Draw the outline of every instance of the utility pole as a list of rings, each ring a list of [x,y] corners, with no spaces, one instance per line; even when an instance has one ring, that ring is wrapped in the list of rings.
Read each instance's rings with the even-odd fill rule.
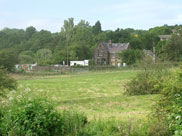
[[[68,43],[67,43],[67,58],[66,58],[67,66],[69,65],[69,46],[70,46],[70,42],[71,42],[72,36],[73,35],[73,32],[72,33],[70,33],[70,35],[68,36],[69,38],[68,38]],[[69,36],[70,36],[70,37]]]
[[[69,52],[68,45],[69,47],[69,42],[68,40],[67,49],[67,56],[66,61],[67,67],[69,64]]]
[[[66,42],[67,42],[66,51],[66,62],[68,66],[69,64],[69,47],[71,42],[72,36],[74,32],[73,33],[74,29],[74,19],[72,18],[68,18],[68,20],[64,20],[64,24],[62,28],[61,27],[61,32],[62,30],[63,34],[65,34]]]
[[[153,62],[155,63],[156,62],[155,49],[155,43],[153,41]]]

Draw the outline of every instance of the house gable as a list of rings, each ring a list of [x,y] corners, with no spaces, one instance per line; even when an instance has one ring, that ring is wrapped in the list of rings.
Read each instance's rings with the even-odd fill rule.
[[[96,47],[94,55],[96,65],[97,64],[108,64],[108,57],[109,53],[108,55],[108,50],[106,46],[105,47],[104,43],[98,43],[100,44]]]
[[[130,45],[128,44],[130,43],[114,43],[108,42],[110,43],[105,43],[101,42],[103,43],[99,43],[95,50],[94,56],[95,60],[95,64],[104,64],[117,65],[119,62],[121,65],[121,58],[118,57],[118,54],[124,50],[128,49]]]

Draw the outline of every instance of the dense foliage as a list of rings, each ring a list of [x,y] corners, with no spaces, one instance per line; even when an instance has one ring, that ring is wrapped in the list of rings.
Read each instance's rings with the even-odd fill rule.
[[[44,65],[46,64],[57,63],[62,64],[64,60],[66,63],[68,59],[69,60],[74,60],[93,59],[94,50],[98,43],[102,41],[107,42],[111,39],[113,43],[118,43],[129,42],[131,46],[131,49],[138,49],[142,50],[145,49],[152,50],[153,45],[156,45],[156,51],[159,55],[159,57],[169,60],[173,60],[177,61],[180,60],[181,48],[180,39],[178,43],[173,43],[176,41],[174,37],[168,44],[161,47],[159,43],[159,39],[158,35],[167,34],[172,34],[172,30],[176,29],[177,31],[182,26],[166,26],[156,27],[149,30],[135,30],[130,28],[124,29],[119,28],[113,31],[109,30],[103,31],[100,21],[98,21],[92,26],[86,21],[82,20],[77,24],[75,26],[73,17],[68,19],[69,20],[65,20],[60,32],[56,33],[52,33],[48,31],[44,30],[38,31],[32,26],[25,29],[27,30],[19,29],[12,29],[6,28],[0,31],[0,49],[12,50],[13,52],[14,59],[18,58],[20,63],[32,63],[39,62]],[[49,50],[49,57],[42,61],[37,55],[42,51],[39,50]],[[175,50],[171,49],[175,47]],[[169,51],[173,51],[170,54]],[[4,53],[5,55],[10,53]],[[179,40],[180,35],[178,35]],[[11,62],[16,62],[15,60]]]
[[[144,69],[135,76],[137,77],[135,77],[125,85],[125,93],[129,95],[140,95],[151,94],[155,94],[160,93],[160,88],[158,88],[158,83],[163,81],[164,79],[169,73],[162,64],[152,64],[143,63],[145,64],[140,64]]]
[[[181,61],[182,59],[182,30],[178,31],[178,33],[172,35],[171,39],[167,42],[168,43],[164,45],[162,50],[163,52],[164,59],[170,60],[173,61]]]
[[[87,119],[83,114],[79,114],[75,112],[66,111],[60,112],[57,111],[52,102],[43,97],[37,96],[32,97],[30,93],[26,93],[26,91],[25,90],[24,94],[14,94],[9,96],[9,101],[3,103],[5,104],[1,106],[2,111],[0,111],[0,117],[1,115],[0,124],[0,131],[3,136],[8,135],[10,136],[21,135],[48,136],[53,136],[72,135],[76,135],[80,130],[87,123]]]
[[[13,71],[14,69],[15,64],[18,62],[17,58],[17,54],[11,49],[12,50],[6,49],[2,50],[0,50],[0,67],[6,68],[8,71]]]
[[[126,84],[126,94],[133,95],[155,94],[158,93],[160,94],[159,100],[157,102],[154,107],[154,112],[150,115],[152,115],[153,124],[155,125],[150,126],[149,134],[153,135],[168,135],[181,136],[182,134],[182,114],[181,110],[182,104],[182,67],[174,70],[165,70],[164,67],[161,69],[157,68],[157,69],[153,67],[152,69],[147,69],[139,73],[136,77]]]
[[[123,62],[129,65],[136,63],[137,60],[141,60],[143,56],[144,52],[143,54],[143,51],[136,49],[137,50],[131,49],[127,49],[129,50],[125,50],[121,53],[122,61]]]
[[[17,85],[15,80],[8,76],[7,71],[1,68],[0,69],[0,95],[3,95],[4,94],[6,90],[12,90],[16,89],[16,85]]]
[[[167,123],[169,128],[175,136],[181,136],[182,134],[182,113],[181,109],[182,105],[182,68],[178,68],[180,69],[175,70],[171,75],[165,78],[166,79],[161,82],[161,81],[158,82],[158,86],[160,86],[160,88],[161,96],[159,101],[156,106],[156,111],[155,115],[157,115],[162,121]]]

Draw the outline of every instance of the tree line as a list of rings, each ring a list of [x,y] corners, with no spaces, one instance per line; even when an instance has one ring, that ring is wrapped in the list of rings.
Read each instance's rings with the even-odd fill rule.
[[[111,39],[113,43],[120,43],[129,42],[132,50],[144,50],[142,49],[152,50],[153,46],[156,45],[156,54],[160,59],[165,60],[180,61],[182,58],[182,43],[181,32],[175,34],[171,31],[176,30],[180,30],[181,25],[170,26],[166,25],[152,28],[148,30],[137,30],[130,28],[124,29],[118,28],[115,30],[102,30],[102,27],[100,21],[97,21],[93,26],[89,24],[90,23],[82,19],[78,24],[74,24],[74,18],[70,18],[66,20],[65,19],[64,24],[61,28],[60,32],[55,33],[45,30],[37,31],[35,27],[31,26],[26,28],[25,30],[21,29],[13,29],[5,28],[0,31],[0,62],[7,61],[7,59],[12,61],[8,61],[10,64],[4,64],[7,65],[11,65],[10,62],[14,63],[27,64],[33,63],[37,62],[39,65],[62,64],[63,62],[68,63],[68,60],[81,60],[86,59],[93,60],[93,56],[94,50],[98,43],[102,41],[107,42]],[[170,40],[161,42],[158,36],[161,35],[165,35],[167,34],[174,34]],[[133,51],[129,51],[132,53]]]

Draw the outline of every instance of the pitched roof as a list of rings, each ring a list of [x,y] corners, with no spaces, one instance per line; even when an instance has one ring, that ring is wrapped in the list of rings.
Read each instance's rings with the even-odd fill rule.
[[[129,48],[129,43],[103,43],[103,44],[107,49],[109,53],[118,53],[124,50]]]

